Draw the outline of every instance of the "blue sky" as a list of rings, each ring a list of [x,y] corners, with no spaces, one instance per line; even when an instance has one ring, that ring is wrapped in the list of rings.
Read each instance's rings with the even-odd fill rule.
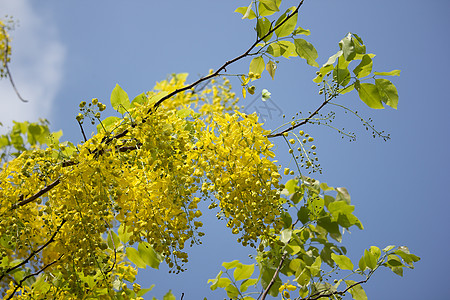
[[[390,244],[405,245],[422,258],[415,270],[407,270],[402,279],[390,272],[380,271],[364,286],[370,299],[432,299],[448,295],[450,288],[447,282],[450,264],[445,252],[450,245],[448,234],[449,224],[448,211],[450,207],[446,189],[450,176],[449,117],[450,105],[447,70],[450,66],[448,51],[450,45],[448,37],[450,2],[443,0],[421,1],[305,0],[299,19],[299,25],[312,31],[307,39],[318,49],[320,65],[338,50],[338,43],[350,30],[362,37],[369,52],[375,53],[374,71],[402,70],[401,76],[392,79],[399,91],[400,99],[398,111],[388,108],[381,111],[369,110],[354,94],[345,95],[338,101],[357,110],[365,117],[373,117],[376,128],[390,132],[392,139],[387,142],[372,138],[355,118],[337,111],[337,126],[356,132],[358,140],[350,143],[329,129],[317,127],[304,128],[314,136],[324,173],[319,179],[333,186],[347,186],[356,207],[356,213],[366,228],[343,237],[352,258],[360,257],[364,249],[372,245],[383,247]],[[234,12],[235,7],[248,5],[250,1],[179,1],[50,1],[4,0],[0,2],[0,15],[13,15],[20,23],[13,35],[13,54],[11,68],[18,88],[29,103],[24,104],[17,99],[7,81],[0,82],[0,121],[7,127],[12,120],[36,120],[40,117],[49,118],[53,130],[63,129],[65,139],[78,143],[82,138],[75,120],[79,102],[97,97],[107,105],[114,85],[118,82],[132,97],[152,88],[155,82],[164,79],[168,74],[186,72],[194,79],[246,50],[255,38],[252,21],[243,20]],[[140,271],[139,281],[143,286],[155,283],[154,295],[159,298],[170,288],[178,296],[184,291],[186,299],[219,298],[224,295],[210,292],[206,280],[216,276],[222,262],[237,259],[249,262],[247,255],[251,253],[234,242],[235,238],[219,223],[208,217],[209,228],[203,244],[192,249],[187,273],[180,275],[170,275],[163,271]],[[288,117],[292,112],[313,110],[321,100],[312,79],[316,70],[297,58],[280,62],[274,82],[265,73],[257,85],[258,91],[266,87],[272,94],[272,100]],[[246,72],[249,60],[230,68],[228,72]],[[265,125],[271,129],[283,120],[272,118]],[[280,162],[287,163],[287,154],[280,145]],[[296,1],[283,0],[292,6]],[[231,81],[238,88],[239,82]]]

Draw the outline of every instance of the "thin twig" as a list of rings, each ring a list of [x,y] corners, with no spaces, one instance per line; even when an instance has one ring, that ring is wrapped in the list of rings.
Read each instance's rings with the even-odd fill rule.
[[[15,92],[19,99],[23,102],[28,102],[28,100],[25,100],[20,94],[16,87],[14,82],[10,71],[8,65],[7,56],[8,58],[8,49],[9,45],[6,31],[4,28],[4,26],[0,26],[2,30],[5,37],[5,52],[3,64],[5,68],[11,84]]]
[[[64,255],[65,254],[61,254],[58,259],[49,264],[45,266],[40,270],[36,272],[24,277],[16,286],[13,292],[9,295],[7,299],[11,299],[19,288],[22,286],[23,282],[27,280],[28,278],[33,277],[38,275],[46,269],[52,265],[58,262]]]
[[[34,256],[41,251],[51,243],[53,242],[56,235],[59,231],[60,229],[66,221],[67,220],[63,220],[54,233],[50,239],[43,245],[36,250],[31,253],[26,259],[19,264],[6,270],[0,277],[0,281],[2,280],[5,275],[18,268],[24,265],[30,261],[33,256]]]
[[[264,291],[261,296],[261,300],[264,300],[266,297],[270,289],[273,285],[275,282],[279,272],[283,264],[285,259],[286,259],[287,253],[284,253],[282,257],[278,266],[271,280],[268,285]]]
[[[281,22],[277,25],[271,29],[262,37],[256,40],[250,47],[247,51],[231,60],[227,61],[219,68],[213,73],[199,79],[193,83],[182,88],[176,90],[163,97],[155,103],[155,105],[146,112],[149,114],[152,112],[152,109],[156,109],[166,100],[170,98],[179,93],[192,88],[202,82],[210,79],[219,75],[220,71],[224,70],[225,72],[227,66],[248,56],[253,49],[260,43],[288,21],[292,17],[297,14],[304,1],[305,0],[301,0],[295,10]]]

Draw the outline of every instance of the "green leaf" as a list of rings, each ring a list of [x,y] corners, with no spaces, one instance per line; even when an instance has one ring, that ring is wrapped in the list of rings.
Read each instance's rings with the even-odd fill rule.
[[[138,95],[132,100],[131,104],[134,105],[135,103],[138,104],[144,104],[147,100],[148,99],[146,93],[145,92]]]
[[[398,70],[392,70],[394,71],[386,72],[374,72],[374,75],[385,76],[400,76],[400,72],[402,71]]]
[[[256,14],[254,12],[251,8],[253,3],[253,1],[251,1],[250,5],[247,7],[238,7],[234,12],[240,13],[243,15],[242,19],[244,19],[246,18],[251,20],[252,19],[256,18]]]
[[[394,245],[390,245],[386,247],[381,251],[385,252],[389,252],[391,250],[395,248],[395,246]]]
[[[392,267],[391,270],[396,274],[402,277],[403,275],[403,267]]]
[[[364,257],[365,263],[368,268],[372,270],[376,268],[377,264],[377,260],[375,256],[369,251],[366,249],[364,252]]]
[[[236,268],[233,274],[233,276],[236,282],[237,281],[242,280],[250,278],[254,271],[254,264],[247,265],[243,264],[242,264],[237,267]]]
[[[396,88],[392,83],[392,82],[386,79],[375,79],[375,83],[381,96],[381,100],[389,106],[395,109],[397,109],[398,101],[398,93]]]
[[[375,257],[377,261],[379,259],[381,255],[381,251],[378,247],[374,246],[372,246],[370,247],[370,251]]]
[[[112,107],[120,113],[123,114],[127,111],[125,110],[128,109],[132,107],[128,96],[126,92],[117,84],[116,85],[111,94],[111,103]]]
[[[147,242],[140,242],[138,246],[138,251],[142,259],[146,264],[147,265],[155,269],[159,269],[159,265],[162,260],[160,255],[158,255],[151,245]]]
[[[309,217],[310,212],[308,208],[304,206],[302,206],[298,212],[297,215],[298,219],[303,223],[301,224],[305,224],[310,220]]]
[[[294,41],[295,43],[296,51],[299,56],[300,57],[306,59],[307,63],[312,66],[317,67],[319,67],[318,63],[315,61],[318,57],[318,54],[316,50],[312,44],[303,39],[295,39]]]
[[[219,285],[219,279],[221,279],[221,275],[223,274],[223,271],[219,271],[219,273],[215,276],[217,277],[213,279],[209,279],[207,283],[210,283],[211,281],[212,285],[210,287],[211,290],[215,290]],[[231,284],[231,282],[228,278],[224,278],[227,279]]]
[[[365,54],[367,55],[364,55],[360,63],[353,71],[354,74],[359,78],[361,78],[367,76],[371,73],[373,64],[373,62],[369,55]]]
[[[310,212],[314,217],[318,217],[322,211],[324,207],[324,199],[321,197],[317,196],[315,197],[313,199],[313,197],[309,199],[308,204],[308,208]]]
[[[292,236],[292,229],[285,229],[281,231],[280,237],[280,241],[285,244],[287,244],[290,240]]]
[[[120,240],[116,233],[114,231],[110,231],[107,236],[107,243],[109,248],[114,250],[115,249],[117,250],[121,244]],[[111,238],[112,235],[112,240]]]
[[[277,6],[276,0],[260,0],[260,2],[266,9],[274,12],[279,11],[278,4]]]
[[[298,15],[297,13],[293,15],[289,15],[291,16],[285,23],[275,30],[275,33],[279,38],[291,35],[295,29],[295,28],[297,24]],[[284,14],[279,17],[275,24],[275,28],[276,27],[288,17],[287,14],[290,10],[292,14],[292,12],[295,7],[293,8],[289,8]]]
[[[239,289],[241,292],[245,292],[248,288],[249,287],[253,285],[256,285],[258,281],[258,279],[254,278],[249,278],[251,279],[247,279],[242,282]]]
[[[226,270],[230,269],[240,266],[238,265],[243,265],[238,261],[240,260],[235,260],[231,262],[223,262],[222,265]]]
[[[300,35],[298,34],[309,36],[311,34],[310,30],[301,28],[302,27],[298,27],[293,33],[293,35]]]
[[[260,17],[257,21],[256,29],[258,38],[262,38],[270,31],[271,27],[271,23],[267,18],[263,17],[261,19]],[[273,32],[263,39],[263,41],[268,42],[272,36],[273,34]]]
[[[264,58],[263,60],[262,56],[258,56],[258,57],[253,58],[251,62],[250,61],[249,72],[253,72],[256,76],[256,74],[260,74],[264,71],[265,65]]]
[[[383,109],[382,100],[378,89],[376,85],[368,83],[360,83],[358,90],[357,88],[358,92],[360,98],[365,104],[374,109]]]
[[[142,297],[144,295],[148,292],[152,290],[154,288],[155,284],[153,284],[148,288],[139,290],[136,294],[138,297]]]
[[[227,287],[226,285],[225,291],[227,292],[227,296],[230,298],[235,299],[239,295],[239,291],[234,285],[230,284]]]
[[[403,266],[403,265],[400,258],[398,256],[394,255],[390,254],[392,255],[388,255],[387,260],[387,265],[391,267],[396,267]]]
[[[266,69],[269,73],[272,78],[272,80],[274,80],[275,72],[277,67],[276,63],[270,60],[269,61],[266,65]]]
[[[366,300],[368,299],[366,294],[361,285],[362,284],[359,284],[354,286],[348,290],[350,294],[351,294],[353,299],[358,300]],[[347,285],[347,287],[349,287],[357,282],[353,281],[354,280],[345,280],[345,282]]]
[[[324,64],[322,68],[325,67],[330,66],[334,64],[337,58],[338,59],[341,55],[342,57],[343,52],[344,51],[340,50],[338,52],[330,57],[329,58],[325,64]],[[329,71],[332,69],[333,69],[332,67]],[[322,74],[322,71],[321,72]]]
[[[193,110],[189,108],[185,108],[177,110],[176,114],[179,118],[183,119],[187,117],[193,113]]]
[[[114,130],[113,129],[113,127],[118,120],[120,120],[120,118],[115,116],[110,116],[106,118],[100,122],[102,123],[97,125],[97,132],[103,132],[104,128],[108,131]]]
[[[275,43],[270,44],[267,49],[267,53],[271,54],[273,57],[277,57],[282,56],[288,58],[291,56],[297,56],[296,51],[295,45],[291,42],[289,41],[282,40]]]
[[[342,86],[346,86],[350,81],[351,77],[350,72],[347,68],[343,69],[339,68],[335,68],[333,71],[333,77],[336,82]]]
[[[123,243],[127,243],[128,242],[131,235],[132,235],[132,231],[128,232],[127,231],[124,224],[123,223],[119,226],[118,231],[118,236]]]
[[[338,267],[344,270],[353,270],[353,264],[349,258],[344,255],[336,255],[335,253],[331,253],[331,257],[334,262],[338,265]]]
[[[297,190],[299,189],[298,184],[298,179],[291,179],[286,182],[285,187],[288,192],[288,195],[292,194]]]
[[[363,255],[359,261],[358,266],[361,271],[364,271],[366,269],[366,265],[365,260]]]
[[[353,39],[352,38],[351,33],[349,33],[346,37],[339,42],[339,45],[342,51],[343,51],[343,55],[346,61],[352,61],[356,54],[356,51]]]
[[[338,192],[336,197],[336,201],[343,201],[348,204],[352,203],[351,202],[351,199],[348,190],[344,187],[339,187],[335,189]]]
[[[315,260],[313,264],[310,266],[310,270],[311,274],[313,277],[319,274],[321,270],[321,267],[322,261],[319,255]]]
[[[146,268],[146,264],[142,258],[141,257],[139,253],[135,248],[129,247],[127,248],[126,249],[126,255],[128,259],[136,265],[136,267],[141,268]]]
[[[284,227],[285,228],[290,228],[292,224],[292,218],[288,212],[284,212],[284,210],[281,214],[281,220],[283,221]]]
[[[277,11],[279,11],[279,7],[281,3],[281,0],[276,0],[275,2],[277,7],[276,10],[271,9],[261,1],[259,3],[258,7],[258,11],[260,16],[268,16],[273,14]],[[270,6],[271,7],[273,8],[273,4],[272,4],[274,1],[271,1]],[[271,0],[267,1],[268,2]]]
[[[163,300],[176,300],[175,296],[172,293],[170,289],[163,297]]]

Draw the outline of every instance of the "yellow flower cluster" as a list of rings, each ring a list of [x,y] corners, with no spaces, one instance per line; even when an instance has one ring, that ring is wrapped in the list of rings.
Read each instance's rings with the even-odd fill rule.
[[[120,277],[131,271],[121,268],[123,255],[107,246],[104,241],[112,229],[122,224],[129,236],[129,245],[145,240],[152,245],[156,252],[161,253],[170,267],[186,262],[185,243],[194,244],[203,233],[199,231],[203,224],[199,219],[202,214],[198,207],[200,200],[214,196],[212,208],[216,206],[220,208],[218,216],[226,220],[233,233],[241,235],[239,239],[244,245],[254,245],[258,238],[269,234],[269,230],[283,228],[280,219],[279,172],[273,161],[274,153],[269,150],[273,145],[265,138],[266,133],[256,115],[246,115],[235,111],[236,98],[227,80],[219,85],[213,83],[199,91],[188,91],[168,100],[150,114],[146,114],[157,98],[185,85],[186,75],[179,75],[157,84],[154,91],[148,93],[149,101],[131,110],[129,116],[118,121],[109,133],[101,132],[75,149],[69,159],[62,160],[61,148],[27,151],[4,166],[0,174],[0,231],[3,241],[0,245],[0,256],[9,261],[31,257],[27,265],[35,271],[47,266],[46,273],[55,272],[67,280],[72,296],[83,276],[99,276],[96,287],[110,289],[110,272]],[[27,199],[40,191],[36,198],[28,203]],[[31,254],[45,244],[41,252]],[[10,283],[2,281],[3,288]]]

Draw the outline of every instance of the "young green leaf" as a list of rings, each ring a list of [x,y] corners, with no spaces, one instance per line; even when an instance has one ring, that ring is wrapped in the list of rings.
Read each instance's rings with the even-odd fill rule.
[[[131,108],[131,104],[128,96],[126,92],[117,84],[116,85],[111,94],[111,103],[112,107],[120,113],[123,114],[125,113],[127,109]]]
[[[275,0],[260,0],[260,2],[267,10],[272,11],[274,12],[279,11],[279,7],[278,9],[279,3],[277,6],[277,1]]]
[[[276,63],[270,60],[269,61],[266,65],[266,69],[269,73],[272,79],[273,80],[274,80],[275,72],[277,67]]]
[[[344,270],[353,270],[353,264],[349,258],[344,255],[336,255],[335,253],[331,253],[331,257],[334,262],[338,265],[338,267]]]
[[[146,268],[146,264],[142,258],[141,257],[139,253],[135,248],[129,247],[127,248],[126,249],[126,254],[127,258],[139,268]]]
[[[234,11],[243,15],[242,19],[244,19],[246,18],[251,20],[252,19],[256,18],[256,15],[252,9],[253,0],[248,7],[239,7]]]
[[[264,71],[265,65],[264,58],[263,60],[262,56],[258,56],[258,57],[253,58],[251,62],[250,63],[249,69],[249,73],[252,72],[256,75],[257,74],[262,75],[260,74]]]
[[[159,265],[161,261],[161,257],[160,257],[149,243],[145,242],[142,242],[138,244],[138,249],[140,256],[145,263],[149,266],[155,269],[159,269]]]
[[[371,252],[366,249],[364,252],[364,257],[365,263],[368,268],[372,270],[376,268],[377,264],[377,260],[375,256]]]
[[[290,15],[290,18],[279,27],[275,30],[275,34],[280,38],[283,37],[288,36],[293,33],[297,24],[298,15],[297,13],[294,15]],[[295,7],[291,8],[289,8],[284,14],[279,17],[275,24],[275,28],[276,27],[288,17],[287,14],[288,14],[290,10],[292,14],[292,12]]]
[[[258,281],[258,279],[254,278],[249,278],[251,279],[247,279],[242,282],[239,289],[241,292],[245,292],[248,288],[249,287],[256,284]]]
[[[359,86],[358,93],[360,98],[365,104],[374,109],[383,109],[382,100],[377,86],[373,84],[367,83],[361,83]]]
[[[312,66],[317,67],[319,67],[318,63],[315,61],[318,57],[318,54],[316,50],[312,44],[303,39],[295,39],[294,42],[295,42],[296,52],[297,53],[299,57],[306,59],[307,63]]]
[[[361,285],[362,284],[357,284],[348,290],[350,294],[351,294],[353,299],[358,300],[366,300],[368,299],[366,294]],[[347,287],[349,287],[355,284],[356,282],[352,280],[345,280],[345,282],[347,285]]]
[[[233,276],[236,282],[237,281],[242,280],[250,278],[254,271],[254,264],[247,265],[243,264],[242,264],[237,267],[236,268],[233,274]]]
[[[395,109],[397,109],[398,103],[398,93],[396,88],[392,83],[392,82],[386,79],[375,79],[375,83],[380,95],[381,95],[381,100],[389,106]]]
[[[365,54],[367,55],[364,55],[359,65],[354,68],[353,72],[358,78],[361,78],[367,76],[371,73],[373,64],[373,62],[369,55]]]
[[[400,76],[400,72],[402,71],[398,70],[392,70],[394,71],[386,72],[374,72],[374,75],[385,76]]]
[[[163,297],[163,300],[176,300],[175,296],[172,293],[170,289]]]
[[[240,267],[238,266],[243,265],[238,261],[240,260],[233,260],[235,261],[227,262],[223,262],[222,265],[224,268],[228,270],[229,269],[235,268],[236,267]]]
[[[346,37],[339,42],[340,49],[343,51],[343,55],[346,61],[351,61],[355,57],[356,53],[354,42],[352,38],[352,36],[350,32]]]
[[[258,38],[262,38],[270,31],[271,27],[272,26],[270,21],[266,18],[264,17],[257,19],[256,29]],[[273,34],[273,32],[263,39],[263,41],[268,42],[272,36]]]

